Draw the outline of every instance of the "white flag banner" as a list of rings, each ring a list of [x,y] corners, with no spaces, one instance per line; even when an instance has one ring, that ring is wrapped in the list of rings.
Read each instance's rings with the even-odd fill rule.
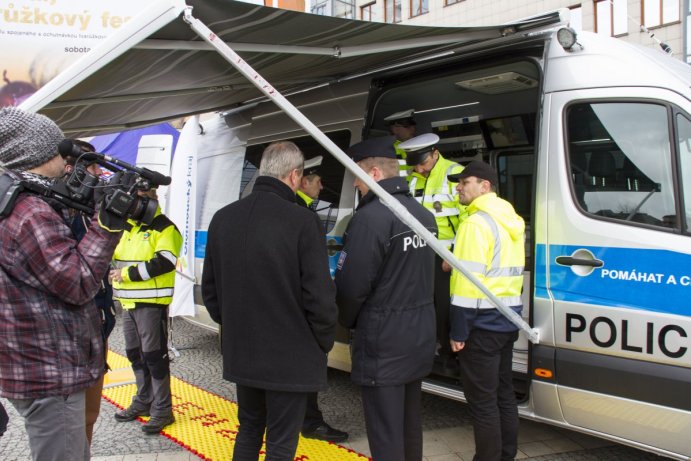
[[[174,293],[169,312],[170,317],[184,315],[195,316],[194,292],[195,278],[194,262],[196,207],[197,167],[197,147],[199,132],[199,116],[194,116],[186,122],[180,135],[173,160],[171,172],[172,181],[170,186],[168,203],[169,217],[175,224],[182,234],[183,242],[177,263]]]

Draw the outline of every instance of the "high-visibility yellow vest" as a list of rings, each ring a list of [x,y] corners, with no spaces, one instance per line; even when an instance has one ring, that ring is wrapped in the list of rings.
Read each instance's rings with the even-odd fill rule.
[[[451,246],[460,222],[466,217],[465,207],[458,202],[458,195],[456,189],[457,183],[448,180],[447,175],[461,172],[464,168],[455,162],[445,159],[440,153],[438,159],[427,178],[413,171],[409,177],[409,186],[411,195],[435,216],[438,228],[438,239]]]
[[[399,147],[402,141],[397,139],[394,143],[394,149],[395,149],[399,165],[399,176],[403,177],[408,178],[411,167],[407,165],[406,160],[407,156],[407,152]]]
[[[153,277],[148,277],[145,264],[157,254],[176,265],[182,243],[181,235],[173,223],[162,213],[159,207],[151,224],[147,226],[130,220],[131,229],[124,231],[120,241],[114,252],[113,259],[116,268],[120,268],[123,282],[113,281],[113,297],[119,301],[124,309],[132,309],[136,307],[135,303],[158,304],[164,306],[171,304],[175,279],[175,270]],[[128,272],[129,266],[137,266],[139,273],[144,280],[140,281],[130,281]]]
[[[311,209],[314,199],[313,199],[306,194],[300,190],[297,190],[296,193],[304,202],[306,207]]]
[[[516,214],[511,204],[500,198],[494,192],[478,196],[467,208],[469,215],[460,226],[453,250],[454,256],[498,298],[508,306],[518,306],[522,304],[521,295],[523,284],[523,273],[525,262],[525,225],[523,219]],[[473,284],[457,270],[453,270],[451,278],[451,303],[458,307],[488,309],[495,308],[494,304]]]

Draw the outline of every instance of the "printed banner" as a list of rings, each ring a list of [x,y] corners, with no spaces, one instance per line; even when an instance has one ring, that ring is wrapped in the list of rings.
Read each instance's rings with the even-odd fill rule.
[[[194,116],[187,121],[181,133],[174,158],[171,173],[172,181],[170,186],[169,203],[169,217],[176,225],[182,234],[183,242],[176,268],[175,290],[169,313],[171,317],[182,315],[195,316],[195,307],[193,294],[195,279],[194,257],[195,239],[197,166],[197,156],[199,128],[199,116]]]
[[[0,106],[18,105],[106,37],[117,31],[141,9],[141,1],[129,0],[88,1],[84,0],[0,0],[0,69],[3,79],[0,83]]]

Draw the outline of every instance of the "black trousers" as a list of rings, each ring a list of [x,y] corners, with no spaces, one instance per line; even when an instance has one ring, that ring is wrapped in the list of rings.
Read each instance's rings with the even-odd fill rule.
[[[472,330],[464,348],[458,353],[462,375],[463,389],[468,402],[473,423],[476,453],[472,461],[513,461],[517,452],[517,442],[519,422],[517,406],[512,381],[512,354],[513,344],[518,336],[518,332],[502,333],[476,329]]]
[[[324,422],[323,416],[318,406],[318,398],[317,400],[318,393],[314,392],[308,394],[306,406],[305,416],[302,428],[305,431],[310,431],[314,430]]]
[[[266,429],[266,461],[293,461],[297,447],[301,427],[304,419],[306,403],[309,393],[298,392],[271,391],[237,384],[237,390],[239,427],[235,442],[233,461],[257,461]]]
[[[421,404],[421,381],[417,380],[410,383],[393,386],[372,387],[362,386],[362,396],[366,427],[372,461],[421,461],[423,452],[422,445]]]
[[[440,344],[439,355],[443,357],[452,355],[449,336],[450,332],[450,280],[451,272],[444,272],[441,267],[443,259],[435,254],[434,291],[434,299],[436,319],[437,335],[437,340]]]

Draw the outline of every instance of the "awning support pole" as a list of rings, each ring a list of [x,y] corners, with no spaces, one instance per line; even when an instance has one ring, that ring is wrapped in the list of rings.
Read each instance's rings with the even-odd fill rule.
[[[203,23],[192,16],[192,7],[188,6],[184,11],[184,19],[199,36],[213,47],[235,68],[241,73],[291,118],[303,128],[342,164],[373,191],[391,211],[417,234],[426,241],[437,254],[467,278],[483,292],[501,312],[507,318],[515,325],[526,333],[530,341],[535,344],[539,343],[539,331],[530,327],[518,314],[506,306],[483,285],[470,271],[465,268],[441,242],[407,211],[405,207],[389,194],[376,182],[372,179],[348,156],[280,93],[272,86],[222,40]]]

